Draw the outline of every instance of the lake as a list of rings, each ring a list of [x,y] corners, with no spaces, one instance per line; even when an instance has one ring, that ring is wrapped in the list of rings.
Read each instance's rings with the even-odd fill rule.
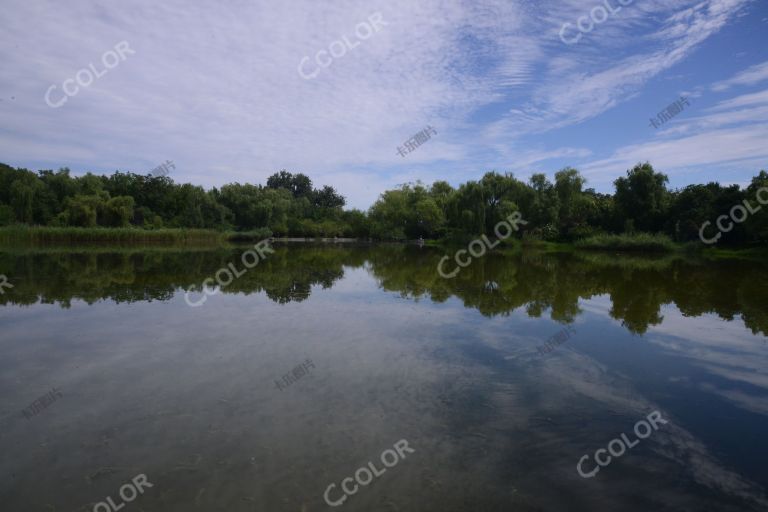
[[[475,260],[451,280],[439,276],[436,265],[449,250],[405,245],[282,245],[249,269],[243,266],[244,247],[225,249],[57,249],[0,251],[0,270],[14,287],[0,294],[0,504],[7,511],[177,511],[623,511],[759,511],[768,508],[768,442],[768,264],[759,261],[645,257],[598,253],[493,252]],[[227,267],[240,276],[215,293],[205,295],[201,284]]]

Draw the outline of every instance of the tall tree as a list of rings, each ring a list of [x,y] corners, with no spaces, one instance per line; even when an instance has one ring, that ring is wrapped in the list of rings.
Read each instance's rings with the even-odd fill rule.
[[[655,172],[650,163],[636,165],[633,169],[627,171],[627,177],[618,178],[614,183],[616,188],[615,203],[619,215],[625,219],[625,224],[630,230],[635,229],[639,231],[655,232],[661,229],[668,206],[669,193],[666,187],[669,178],[664,174]]]

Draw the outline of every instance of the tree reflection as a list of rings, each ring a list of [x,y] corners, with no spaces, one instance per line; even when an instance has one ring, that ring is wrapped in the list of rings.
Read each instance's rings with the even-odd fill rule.
[[[414,300],[427,299],[440,303],[454,297],[488,317],[508,315],[521,307],[531,318],[546,315],[559,322],[571,322],[580,314],[579,301],[601,295],[609,296],[611,303],[610,315],[635,334],[662,323],[661,306],[674,303],[686,317],[713,313],[730,322],[738,316],[753,333],[768,333],[766,265],[760,262],[692,260],[681,257],[643,258],[600,254],[492,253],[474,261],[453,279],[442,279],[435,268],[446,251],[425,247],[390,245],[364,246],[276,245],[274,253],[220,291],[224,293],[250,294],[264,292],[269,299],[279,304],[308,300],[315,285],[327,290],[344,277],[345,268],[366,268],[383,289]],[[102,250],[0,253],[0,274],[6,274],[14,287],[0,296],[0,304],[57,303],[67,309],[76,298],[90,304],[105,298],[119,303],[170,299],[182,289],[200,290],[202,281],[230,263],[239,262],[245,248],[213,250],[131,250],[108,252]]]

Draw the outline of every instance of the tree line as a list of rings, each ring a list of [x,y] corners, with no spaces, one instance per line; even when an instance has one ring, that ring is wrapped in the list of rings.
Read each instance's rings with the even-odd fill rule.
[[[553,183],[542,173],[533,174],[526,183],[507,173],[488,172],[479,181],[470,181],[455,188],[443,180],[427,186],[420,183],[403,185],[396,189],[384,192],[370,209],[367,216],[369,233],[376,238],[412,239],[420,237],[462,239],[493,232],[494,226],[517,210],[528,223],[523,228],[523,236],[548,241],[571,242],[602,234],[621,234],[634,235],[640,233],[665,234],[678,243],[699,240],[701,227],[710,220],[706,238],[711,237],[718,217],[729,214],[734,206],[749,202],[750,212],[763,207],[758,198],[768,201],[768,189],[759,195],[761,189],[768,187],[768,173],[762,170],[745,189],[735,185],[725,186],[714,182],[704,185],[694,184],[678,190],[669,190],[667,176],[654,170],[649,162],[635,166],[614,182],[615,192],[607,195],[585,187],[586,181],[578,170],[569,167],[555,173]],[[768,207],[752,215],[723,234],[720,243],[743,245],[768,243]]]
[[[209,190],[190,184],[177,184],[167,176],[116,172],[109,176],[100,176],[89,173],[79,177],[72,176],[69,169],[32,171],[0,164],[0,226],[18,223],[31,225],[89,227],[135,227],[149,229],[172,228],[190,228],[243,231],[261,230],[279,235],[328,236],[348,232],[358,217],[364,218],[362,212],[344,212],[345,199],[330,186],[315,189],[307,176],[282,171],[269,177],[266,186],[234,183]]]
[[[89,173],[75,178],[68,169],[32,171],[0,164],[0,226],[17,223],[47,226],[170,228],[195,228],[242,231],[265,230],[277,236],[335,236],[391,240],[420,239],[464,239],[491,232],[497,223],[518,210],[527,222],[522,236],[543,240],[569,242],[600,234],[663,233],[679,243],[698,240],[702,225],[730,212],[733,207],[748,201],[753,212],[759,207],[758,192],[768,186],[768,172],[761,171],[746,188],[712,182],[670,191],[667,177],[646,163],[635,166],[614,182],[614,194],[604,194],[585,187],[586,181],[576,169],[568,167],[556,173],[552,182],[542,173],[533,174],[526,183],[510,173],[487,172],[481,179],[454,187],[442,180],[432,184],[410,183],[384,192],[367,212],[344,208],[346,201],[331,185],[315,188],[309,176],[282,171],[270,176],[265,185],[233,183],[209,190],[190,184],[175,184],[170,177],[118,172],[106,177]],[[723,235],[719,243],[744,245],[768,243],[768,211],[758,211]]]

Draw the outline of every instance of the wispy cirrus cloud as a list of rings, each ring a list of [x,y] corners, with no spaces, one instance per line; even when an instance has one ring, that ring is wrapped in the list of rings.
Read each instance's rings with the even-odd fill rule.
[[[686,1],[637,3],[626,7],[615,17],[598,26],[580,44],[565,47],[565,55],[551,65],[545,81],[533,90],[530,101],[523,107],[511,110],[508,116],[491,126],[490,130],[518,134],[549,131],[583,122],[633,98],[647,82],[686,58],[696,47],[716,33],[747,4],[749,0],[714,0],[697,2]],[[640,34],[640,40],[647,49],[636,52],[625,50],[635,46],[637,41],[624,37],[631,26],[642,23],[647,24],[655,16],[663,20]],[[571,5],[572,18],[590,12],[581,2]],[[623,44],[616,42],[623,36]]]
[[[225,1],[213,6],[172,0],[159,4],[144,0],[106,7],[92,0],[75,0],[64,6],[51,1],[8,0],[0,26],[0,57],[4,64],[0,82],[0,113],[5,121],[0,133],[0,152],[8,164],[53,168],[68,165],[76,172],[126,170],[147,172],[159,161],[171,159],[177,164],[176,180],[212,186],[234,181],[264,182],[268,175],[282,168],[308,173],[316,182],[334,185],[356,206],[367,207],[383,189],[411,179],[447,178],[463,182],[490,168],[507,169],[596,155],[605,150],[597,143],[584,145],[552,135],[600,116],[635,99],[653,79],[679,65],[744,11],[750,0],[650,0],[629,5],[574,46],[563,45],[558,34],[563,23],[588,13],[591,6],[576,0],[550,0],[535,4],[522,0],[439,0],[319,4],[305,0],[286,3]],[[137,53],[58,109],[50,109],[42,99],[47,88],[71,77],[121,40],[126,40]],[[303,56],[312,58],[377,11],[387,25],[310,80],[303,80],[296,69]],[[397,156],[396,146],[427,123],[436,127],[439,135],[411,159]],[[763,72],[757,67],[732,83],[751,83]],[[32,19],[37,30],[27,30]]]
[[[735,86],[754,85],[764,81],[768,80],[768,62],[763,62],[763,63],[755,65],[727,80],[721,81],[716,83],[711,86],[711,90],[717,92],[721,92]]]
[[[601,181],[609,180],[616,176],[617,170],[629,169],[639,162],[650,161],[665,172],[708,166],[724,166],[739,163],[743,166],[750,166],[755,173],[768,162],[768,145],[764,144],[768,137],[768,90],[756,93],[746,94],[722,101],[695,117],[680,119],[670,129],[662,130],[651,140],[618,148],[610,157],[591,162],[584,166],[585,174],[594,180]],[[733,178],[724,176],[723,182]]]

